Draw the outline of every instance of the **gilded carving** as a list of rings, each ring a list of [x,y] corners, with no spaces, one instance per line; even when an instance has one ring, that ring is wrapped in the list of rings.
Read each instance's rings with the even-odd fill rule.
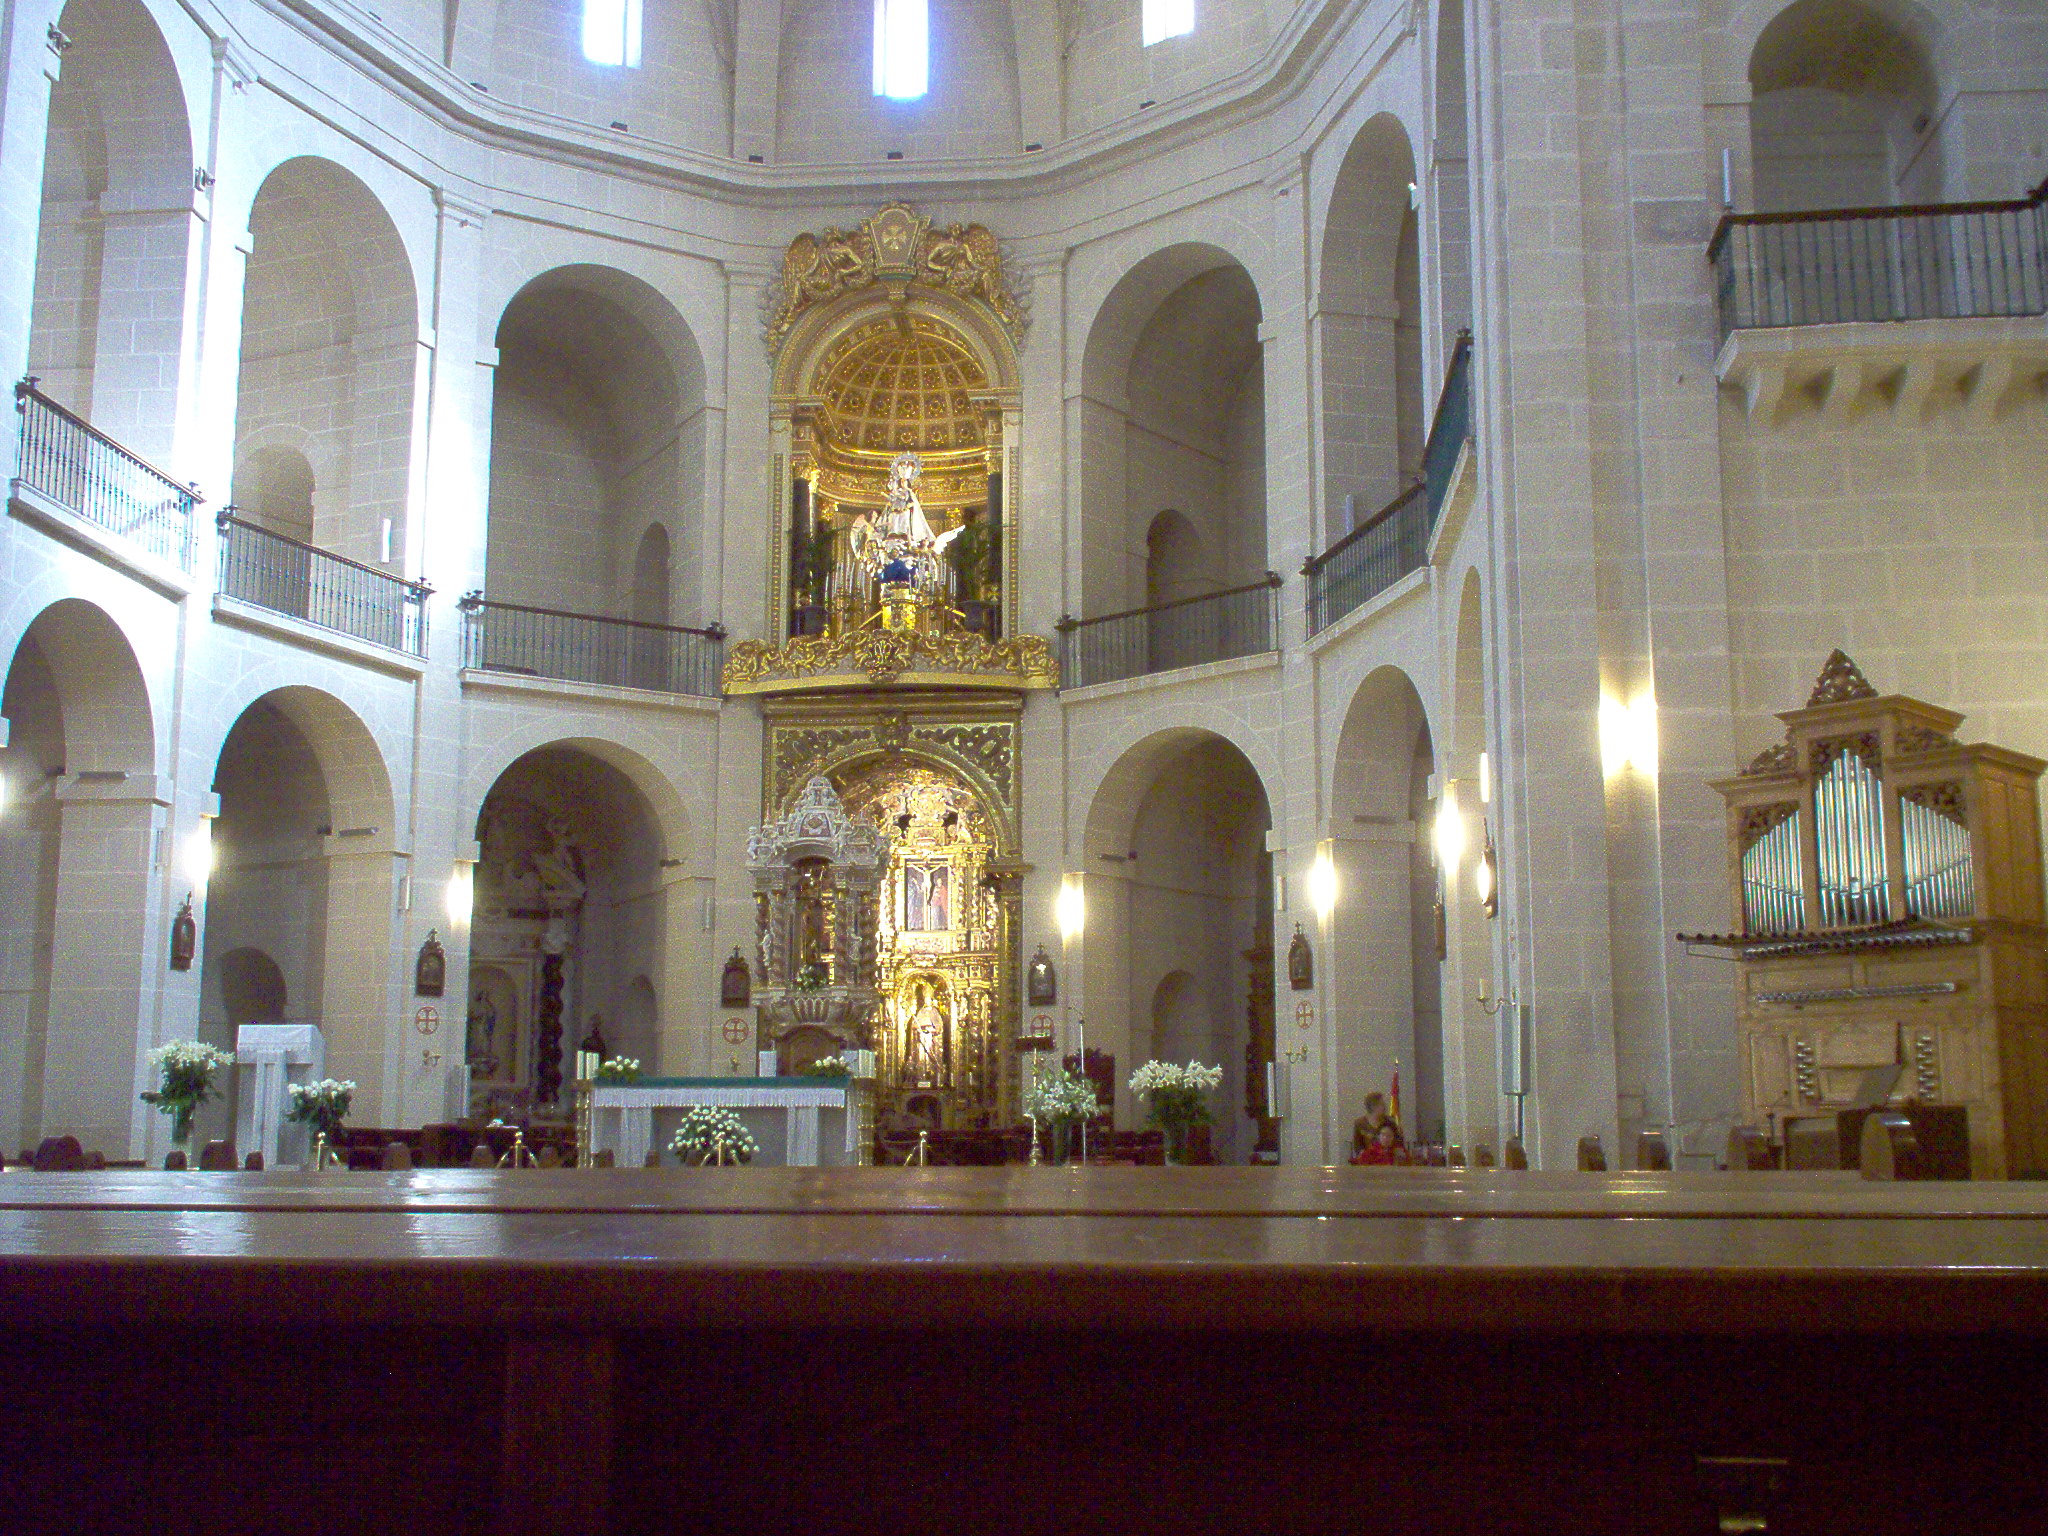
[[[1877,697],[1876,689],[1869,683],[1855,663],[1842,649],[1833,650],[1824,665],[1807,704],[1807,708]]]
[[[846,634],[799,637],[777,645],[762,641],[743,641],[730,648],[723,676],[723,690],[729,694],[774,692],[783,687],[889,685],[905,679],[959,678],[1009,687],[1056,688],[1059,670],[1049,643],[1041,636],[1023,635],[995,641],[964,629],[942,632],[864,628]]]
[[[1897,743],[1901,753],[1920,753],[1955,746],[1955,738],[1949,734],[1924,725],[1912,724],[1901,729],[1897,736]]]
[[[923,727],[914,732],[917,740],[941,745],[962,760],[980,769],[997,791],[1006,806],[1014,799],[1012,777],[1015,727],[1005,723],[983,725],[961,724]]]
[[[1920,805],[1944,816],[1960,825],[1967,826],[1963,784],[1959,781],[1952,780],[1911,786],[1900,789],[1901,800]]]
[[[771,806],[780,806],[787,803],[794,784],[811,776],[815,763],[823,763],[840,755],[848,746],[867,740],[869,732],[861,726],[811,726],[777,730],[774,734],[772,762]]]
[[[882,282],[896,293],[910,283],[986,304],[1019,346],[1029,322],[1025,302],[1004,270],[999,239],[983,225],[955,223],[934,229],[930,218],[898,203],[882,209],[852,231],[833,228],[798,235],[786,249],[782,270],[764,305],[765,340],[771,352],[778,348],[800,315],[814,304]]]
[[[1790,743],[1782,742],[1770,746],[1756,756],[1742,772],[1746,776],[1761,775],[1794,771],[1797,764],[1796,751]]]

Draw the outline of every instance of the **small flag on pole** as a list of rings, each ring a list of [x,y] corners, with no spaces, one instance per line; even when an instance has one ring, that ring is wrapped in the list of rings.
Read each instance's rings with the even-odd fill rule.
[[[1393,1073],[1388,1102],[1388,1117],[1399,1128],[1401,1121],[1400,1096],[1400,1078],[1397,1066]]]

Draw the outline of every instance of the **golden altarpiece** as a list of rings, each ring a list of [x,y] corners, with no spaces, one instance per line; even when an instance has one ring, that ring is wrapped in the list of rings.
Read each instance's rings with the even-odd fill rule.
[[[1745,1117],[1755,1123],[1848,1107],[1865,1072],[1900,1065],[1902,1091],[1918,1102],[1967,1110],[1972,1174],[1994,1178],[2048,1168],[2048,956],[2037,784],[2044,762],[1994,746],[1956,742],[1960,714],[1908,697],[1878,695],[1846,654],[1832,653],[1805,708],[1780,714],[1787,736],[1736,777],[1713,784],[1727,801],[1731,880],[1743,925],[1740,934],[1679,936],[1691,946],[1731,952],[1740,962],[1737,1017]]]
[[[1048,641],[1013,632],[1015,499],[1017,356],[1027,321],[993,235],[980,225],[935,226],[927,216],[897,204],[848,229],[795,239],[764,305],[764,335],[773,360],[774,536],[767,618],[779,640],[732,646],[723,679],[728,695],[754,695],[765,718],[761,837],[803,807],[831,807],[880,847],[859,975],[801,959],[790,944],[844,954],[845,895],[762,887],[764,989],[757,1006],[757,1041],[789,1070],[826,1049],[869,1047],[876,1053],[875,1111],[883,1126],[947,1129],[1006,1124],[1017,1118],[1022,862],[1020,721],[1026,692],[1057,683]],[[810,864],[788,878],[830,883],[830,864]],[[833,1014],[802,1028],[801,1012]],[[760,867],[756,883],[783,880]]]

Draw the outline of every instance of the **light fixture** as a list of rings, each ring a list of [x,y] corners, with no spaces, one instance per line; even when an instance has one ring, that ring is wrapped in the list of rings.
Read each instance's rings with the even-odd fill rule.
[[[1495,851],[1489,825],[1482,822],[1483,838],[1482,849],[1474,871],[1474,888],[1483,911],[1490,920],[1498,915],[1498,889]]]
[[[1307,879],[1307,892],[1311,906],[1320,922],[1327,923],[1334,909],[1338,892],[1337,874],[1327,844],[1323,844],[1309,868]]]
[[[216,866],[216,859],[213,838],[213,817],[203,815],[184,843],[182,862],[187,877],[197,889],[205,889]]]
[[[1599,707],[1598,726],[1603,778],[1612,779],[1628,768],[1654,778],[1657,770],[1659,750],[1657,708],[1654,695],[1646,693],[1627,703],[1612,695],[1603,694]]]
[[[473,910],[474,894],[474,864],[468,860],[456,859],[446,889],[446,908],[450,922],[458,930],[467,925]]]
[[[1447,781],[1443,788],[1434,827],[1435,848],[1447,882],[1455,877],[1456,869],[1464,851],[1466,836],[1464,825],[1458,808],[1454,781]]]
[[[1081,935],[1085,926],[1085,898],[1081,877],[1070,875],[1064,877],[1055,902],[1055,919],[1064,942],[1070,942]]]

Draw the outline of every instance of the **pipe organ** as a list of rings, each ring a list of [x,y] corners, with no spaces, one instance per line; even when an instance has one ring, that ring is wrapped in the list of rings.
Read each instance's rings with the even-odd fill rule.
[[[1963,716],[1916,699],[1879,695],[1839,649],[1829,659],[1805,708],[1780,714],[1787,734],[1736,777],[1714,783],[1727,802],[1731,879],[1742,927],[1738,933],[1678,936],[1692,948],[1727,952],[1740,963],[1737,1020],[1745,1118],[1760,1123],[1845,1108],[1868,1069],[1898,1063],[1908,1095],[1968,1110],[1972,1174],[1988,1178],[2048,1170],[2048,962],[2037,780],[2048,763],[1994,746],[1958,744],[1953,734]]]

